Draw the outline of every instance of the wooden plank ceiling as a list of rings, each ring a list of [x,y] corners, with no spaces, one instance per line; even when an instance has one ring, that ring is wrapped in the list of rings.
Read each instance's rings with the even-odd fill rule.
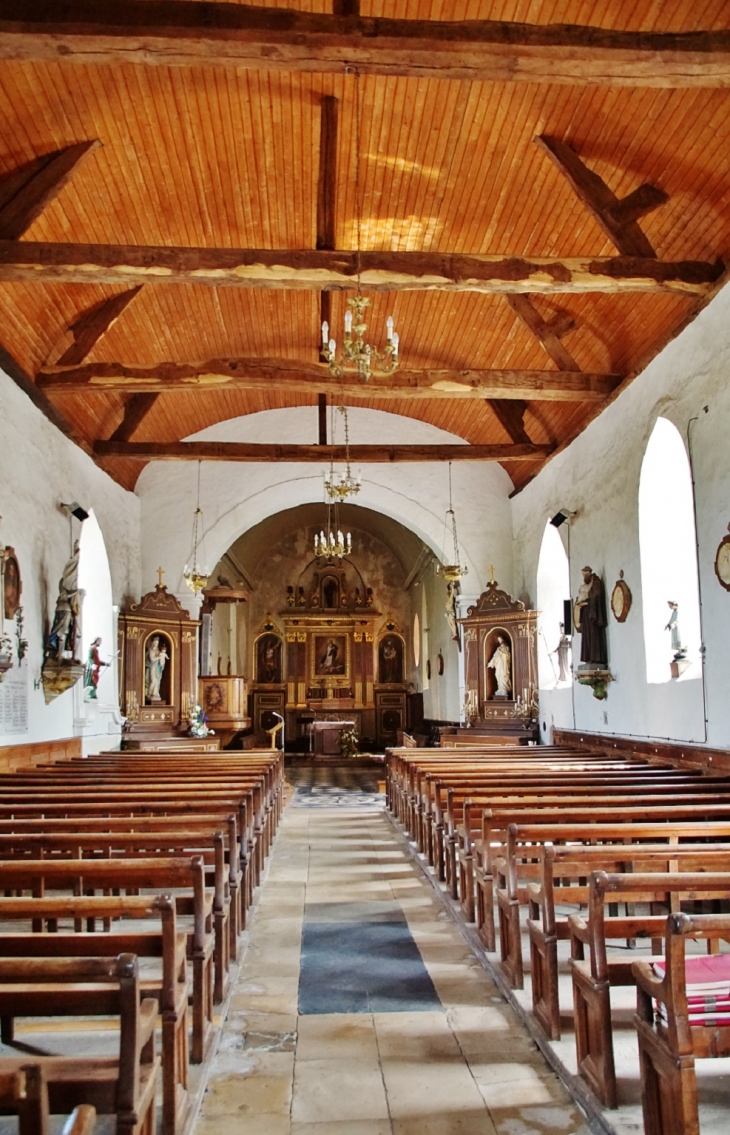
[[[730,258],[730,91],[718,85],[680,87],[446,80],[367,74],[361,77],[362,248],[369,252],[597,260],[622,253],[535,137],[565,142],[620,200],[647,184],[668,197],[637,221],[660,262],[705,261],[716,278]],[[215,62],[172,66],[113,61],[89,64],[31,56],[0,62],[0,208],[12,175],[43,156],[98,140],[20,235],[20,243],[155,246],[166,248],[304,250],[316,248],[322,102],[326,95],[338,99],[332,205],[334,249],[355,250],[355,75],[216,66]],[[320,291],[166,282],[163,274],[144,277],[141,289],[113,312],[103,302],[129,292],[133,282],[94,283],[94,269],[70,281],[36,269],[13,274],[17,235],[3,228],[0,210],[0,342],[14,361],[17,380],[38,384],[39,397],[63,416],[82,445],[109,440],[170,444],[223,419],[286,406],[315,406],[327,375],[319,360]],[[391,312],[402,341],[402,371],[546,371],[560,384],[561,364],[528,326],[512,296],[488,291],[406,290],[367,292],[372,301],[369,338],[379,344]],[[527,302],[537,320],[555,327],[576,371],[608,376],[600,398],[641,367],[707,302],[710,283],[689,290],[571,291],[532,295]],[[630,4],[591,0],[362,0],[362,16],[428,20],[483,19],[647,32],[716,32],[730,29],[727,0],[635,0]],[[373,388],[346,394],[349,404],[383,409],[428,422],[481,446],[528,442],[554,448],[574,438],[604,404],[596,397],[566,400],[471,397],[385,397]],[[79,384],[64,392],[56,365],[78,364],[87,376],[106,363],[145,368],[231,359],[301,362],[304,378],[294,390],[275,377],[254,389],[217,383],[166,391],[118,383],[113,390]],[[97,457],[120,483],[132,488],[144,463],[123,458]],[[534,475],[544,458],[542,449],[535,459],[506,465],[518,488]],[[331,323],[339,340],[347,292],[331,292]],[[332,10],[330,0],[296,0],[275,6],[324,13]],[[78,328],[79,318],[102,309],[101,324]],[[308,412],[312,438],[316,443],[316,413]]]

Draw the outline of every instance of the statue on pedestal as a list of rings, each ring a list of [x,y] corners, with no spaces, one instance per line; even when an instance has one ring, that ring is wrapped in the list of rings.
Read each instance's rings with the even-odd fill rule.
[[[156,635],[151,638],[146,654],[145,695],[150,702],[161,702],[160,686],[165,666],[168,660],[168,656],[165,643],[160,646],[160,637]]]
[[[579,590],[575,606],[575,630],[581,634],[581,663],[589,668],[606,669],[608,664],[606,632],[607,621],[604,586],[600,578],[595,574],[590,566],[582,568],[583,582]]]
[[[74,545],[73,553],[64,568],[59,584],[59,593],[56,605],[53,624],[47,640],[47,655],[54,655],[59,661],[67,657],[76,661],[77,625],[85,592],[78,588],[79,544],[78,539]]]

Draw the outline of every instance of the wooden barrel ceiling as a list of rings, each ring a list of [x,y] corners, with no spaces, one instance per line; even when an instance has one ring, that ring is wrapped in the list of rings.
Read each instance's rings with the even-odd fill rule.
[[[288,406],[316,406],[321,395],[426,421],[466,440],[461,457],[502,460],[518,489],[683,327],[723,284],[730,251],[730,6],[726,0],[360,0],[309,0],[269,6],[173,0],[2,1],[0,15],[0,365],[120,483],[131,489],[147,459],[190,456],[180,439],[227,418]],[[360,133],[362,288],[371,301],[368,338],[382,342],[387,314],[394,315],[402,346],[400,371],[387,378],[333,380],[319,355],[320,319],[327,315],[337,339],[357,274],[356,93],[363,109]],[[210,446],[203,457],[251,460],[256,451]],[[421,451],[359,455],[359,459],[428,457]],[[314,435],[303,459],[322,459]],[[266,459],[292,459],[292,454],[267,447]]]

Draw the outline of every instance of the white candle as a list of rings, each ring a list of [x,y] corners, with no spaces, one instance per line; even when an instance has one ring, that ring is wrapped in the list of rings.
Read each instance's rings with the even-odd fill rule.
[[[387,334],[387,338],[388,342],[391,342],[393,338],[394,322],[393,317],[389,316],[386,321]]]
[[[399,348],[399,336],[397,332],[394,332],[392,338],[393,355],[397,357]]]
[[[349,308],[345,313],[344,318],[345,330],[346,334],[350,335],[352,328],[352,322],[353,316],[352,312]]]
[[[328,343],[329,330],[329,326],[327,321],[323,321],[322,326],[322,344],[326,347]]]

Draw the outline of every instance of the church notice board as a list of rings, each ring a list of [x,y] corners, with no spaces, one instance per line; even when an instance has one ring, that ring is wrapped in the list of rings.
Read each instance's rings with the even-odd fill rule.
[[[4,680],[0,685],[0,735],[15,735],[28,733],[28,671],[26,666],[22,665],[14,667],[7,672]]]

